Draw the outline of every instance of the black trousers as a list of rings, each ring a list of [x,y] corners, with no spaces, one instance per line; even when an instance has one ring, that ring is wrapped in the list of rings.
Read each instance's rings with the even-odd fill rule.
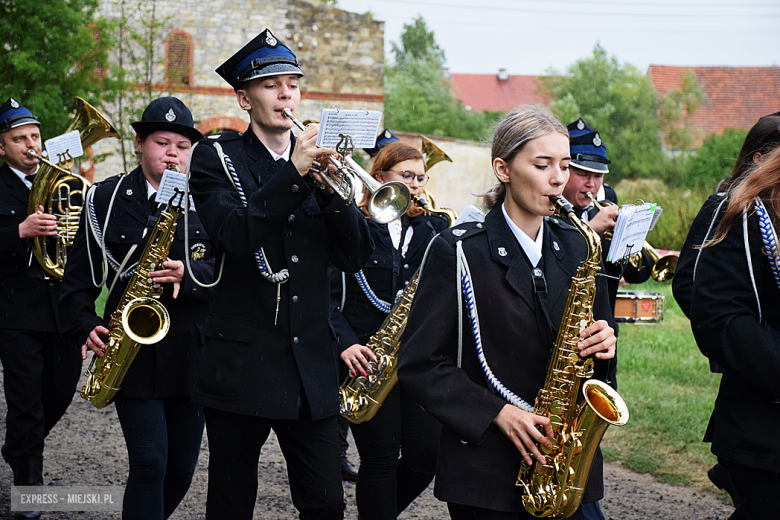
[[[342,520],[345,507],[341,476],[337,420],[335,416],[319,420],[312,420],[307,408],[302,408],[300,418],[293,420],[277,420],[241,415],[205,408],[206,422],[210,456],[206,516],[207,520],[252,520],[257,493],[258,465],[261,449],[273,428],[287,464],[292,501],[302,520]]]
[[[173,397],[158,399],[141,399],[118,395],[115,400],[116,409],[125,439],[130,467],[123,502],[123,520],[162,520],[169,517],[175,510],[188,491],[196,466],[200,449],[205,419],[201,407],[191,403],[189,397]]]
[[[58,333],[0,329],[0,361],[3,365],[4,387],[7,407],[5,444],[2,449],[3,456],[9,459],[42,455],[46,436],[66,411],[73,397],[81,369],[80,351],[73,347],[69,347],[65,339]]]
[[[366,520],[394,520],[401,512],[426,489],[435,476],[439,441],[441,433],[441,424],[420,407],[401,385],[397,384],[374,417],[368,422],[352,425],[352,431],[360,456],[360,466],[356,486],[356,500],[359,516]]]
[[[777,498],[780,494],[780,474],[728,461],[719,457],[718,462],[727,469],[740,503],[729,520],[762,520],[772,518],[777,518],[778,512]]]

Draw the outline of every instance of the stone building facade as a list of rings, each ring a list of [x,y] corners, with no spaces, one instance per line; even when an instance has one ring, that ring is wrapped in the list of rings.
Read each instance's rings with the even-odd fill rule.
[[[165,53],[165,61],[155,66],[152,89],[160,95],[176,95],[190,107],[199,130],[204,133],[223,130],[245,131],[249,120],[247,115],[237,104],[234,91],[214,70],[266,27],[296,53],[305,76],[301,82],[302,100],[297,116],[300,120],[319,119],[323,107],[360,108],[384,111],[384,22],[374,21],[371,17],[301,0],[155,0],[155,16],[173,28],[161,43]],[[95,165],[93,176],[96,181],[122,170],[121,160],[116,157],[117,141],[108,139],[95,145],[95,153],[108,155],[108,159]],[[104,0],[102,14],[111,16],[116,3]]]

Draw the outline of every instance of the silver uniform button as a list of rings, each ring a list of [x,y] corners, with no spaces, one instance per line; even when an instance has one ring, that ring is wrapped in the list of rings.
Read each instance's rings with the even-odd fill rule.
[[[291,260],[293,263],[297,263],[299,259],[297,255],[292,255],[291,258]]]
[[[290,222],[294,222],[296,217],[295,216],[294,214],[290,214],[288,217],[288,221]]]
[[[411,267],[407,264],[404,264],[404,269],[408,269]]]
[[[291,187],[291,191],[294,193],[297,193],[299,190],[299,186],[297,184],[293,184]]]
[[[295,303],[299,302],[298,301],[298,296],[296,295],[295,294],[292,298],[292,302]]]
[[[11,214],[14,215],[15,214],[15,210],[11,210]]]
[[[200,233],[199,230],[195,230],[195,234],[197,237]]]
[[[120,238],[121,240],[125,240],[126,238],[126,236],[125,235],[121,235]]]
[[[377,260],[373,260],[373,264],[376,265],[378,264],[378,261]]]
[[[293,339],[293,343],[296,344],[300,343],[299,342],[299,338],[298,337],[294,337]]]

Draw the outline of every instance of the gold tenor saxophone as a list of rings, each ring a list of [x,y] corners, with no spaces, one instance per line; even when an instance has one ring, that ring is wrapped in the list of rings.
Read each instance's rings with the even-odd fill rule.
[[[158,300],[162,293],[162,288],[151,281],[147,274],[159,269],[168,256],[177,226],[176,222],[182,211],[183,193],[177,189],[168,206],[161,214],[148,240],[133,274],[108,325],[109,337],[102,358],[94,354],[86,374],[89,378],[80,395],[89,400],[98,408],[104,408],[115,395],[142,345],[154,344],[165,338],[170,326],[169,312]]]
[[[419,280],[420,269],[419,268],[394,304],[379,330],[370,338],[366,345],[374,354],[378,360],[369,362],[369,370],[366,376],[360,375],[347,377],[340,387],[340,414],[355,424],[366,422],[373,418],[398,380],[397,374],[398,362],[398,351],[402,334],[405,329],[410,308]],[[450,228],[458,217],[455,212],[446,208],[432,208],[423,197],[413,196],[413,201],[431,213],[441,215],[448,219]]]
[[[591,466],[601,438],[609,425],[623,426],[628,420],[629,413],[624,401],[614,389],[597,380],[587,380],[582,386],[585,402],[577,404],[581,383],[593,374],[593,359],[580,357],[577,347],[580,331],[592,322],[592,307],[596,291],[595,278],[601,259],[600,237],[575,216],[571,205],[564,198],[550,197],[559,212],[568,214],[570,220],[587,241],[589,252],[588,257],[579,267],[571,282],[565,312],[559,329],[545,382],[536,399],[534,413],[550,418],[553,433],[551,450],[538,446],[547,461],[545,465],[535,460],[530,467],[523,461],[516,484],[524,488],[523,504],[526,510],[535,517],[566,518],[572,515],[580,505]]]

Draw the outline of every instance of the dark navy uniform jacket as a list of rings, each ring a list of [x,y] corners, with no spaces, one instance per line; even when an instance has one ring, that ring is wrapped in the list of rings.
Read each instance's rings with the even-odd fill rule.
[[[25,220],[28,214],[27,207],[30,191],[24,183],[6,164],[0,170],[0,328],[44,332],[58,332],[57,306],[60,290],[60,283],[58,279],[48,278],[33,254],[29,239],[19,239],[19,224]]]
[[[214,289],[204,289],[195,284],[185,264],[185,275],[177,300],[172,298],[173,284],[162,284],[163,292],[160,301],[170,313],[171,327],[166,337],[154,345],[142,346],[124,380],[119,394],[139,398],[157,398],[192,395],[202,344],[201,332]],[[91,232],[86,227],[86,208],[82,213],[76,238],[70,251],[63,279],[63,288],[59,306],[60,316],[73,343],[80,347],[96,325],[107,325],[125,290],[128,281],[118,281],[107,301],[103,318],[95,314],[95,302],[102,289],[94,286],[92,276],[99,282],[102,277],[102,253]],[[138,245],[127,265],[135,263],[143,251],[146,241],[157,221],[156,215],[152,215],[148,199],[145,179],[139,166],[124,178],[118,175],[101,182],[95,189],[94,203],[96,215],[108,249],[116,260],[120,263],[133,245]],[[185,252],[185,233],[184,214],[180,216],[169,256],[173,260],[183,260],[189,255],[192,268],[198,280],[205,284],[213,281],[214,263],[210,241],[194,210],[188,214],[189,234],[189,250]],[[113,203],[107,229],[105,225],[110,198],[119,181],[121,183]],[[117,273],[109,266],[106,286],[110,287]]]
[[[480,324],[484,354],[495,376],[510,390],[532,405],[545,380],[549,358],[564,311],[569,287],[579,265],[587,256],[587,243],[574,228],[555,217],[546,218],[540,231],[543,235],[542,264],[547,289],[546,298],[536,299],[531,265],[508,225],[499,207],[487,214],[485,223],[466,223],[445,231],[432,241],[401,344],[399,378],[404,387],[413,393],[419,404],[444,425],[441,441],[434,493],[440,500],[500,511],[525,511],[521,502],[522,488],[515,485],[521,461],[520,452],[492,422],[507,402],[490,388],[478,358],[474,339],[464,304],[462,323],[462,364],[458,369],[458,299],[462,299],[457,273],[456,242],[461,241],[468,261]],[[603,494],[601,454],[594,460],[583,502],[599,500]],[[613,322],[603,277],[598,277],[593,318]],[[602,380],[610,372],[612,361],[595,359],[594,377]]]
[[[191,163],[191,187],[199,215],[221,256],[226,253],[224,270],[204,330],[206,341],[193,401],[208,407],[239,414],[275,419],[297,419],[305,398],[315,420],[335,415],[338,411],[337,353],[329,320],[329,263],[344,271],[354,273],[364,265],[371,253],[372,247],[365,218],[354,205],[349,206],[337,195],[326,201],[308,174],[302,178],[291,162],[277,165],[265,147],[250,130],[244,133],[231,133],[203,138],[193,151]],[[288,269],[290,279],[280,287],[262,276],[257,266],[254,252],[263,247],[272,272]],[[249,205],[244,206],[235,187],[228,178],[215,148],[218,143],[232,161]],[[277,293],[280,297],[277,317]]]

